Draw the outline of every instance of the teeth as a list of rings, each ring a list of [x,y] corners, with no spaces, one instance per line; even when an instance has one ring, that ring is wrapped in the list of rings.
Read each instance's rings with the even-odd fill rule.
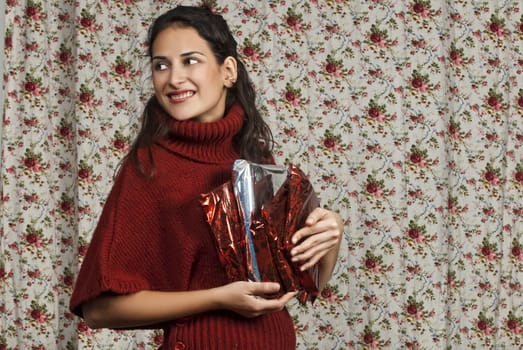
[[[195,94],[191,91],[188,91],[180,94],[173,94],[169,97],[174,100],[179,100],[187,98]]]

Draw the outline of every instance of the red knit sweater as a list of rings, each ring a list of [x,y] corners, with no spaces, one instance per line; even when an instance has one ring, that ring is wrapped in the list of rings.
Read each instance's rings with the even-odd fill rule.
[[[81,267],[70,303],[70,309],[81,317],[81,305],[88,300],[103,293],[129,294],[143,290],[182,291],[212,288],[227,283],[227,278],[218,258],[209,228],[199,201],[201,193],[206,193],[230,179],[233,161],[240,156],[233,146],[232,139],[243,126],[243,112],[239,106],[233,106],[227,116],[218,122],[202,123],[191,121],[180,122],[173,120],[170,138],[153,146],[156,174],[152,181],[144,178],[130,162],[124,164],[105,203],[102,214]],[[164,344],[162,349],[221,350],[239,349],[244,350],[294,350],[296,341],[293,322],[288,312],[284,310],[248,320],[229,311],[213,311],[155,326],[164,328]]]

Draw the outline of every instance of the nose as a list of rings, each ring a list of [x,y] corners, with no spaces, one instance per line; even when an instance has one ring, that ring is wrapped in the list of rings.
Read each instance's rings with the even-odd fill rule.
[[[181,85],[185,81],[187,77],[184,69],[180,67],[175,67],[173,64],[170,71],[169,82],[173,87],[177,87]]]

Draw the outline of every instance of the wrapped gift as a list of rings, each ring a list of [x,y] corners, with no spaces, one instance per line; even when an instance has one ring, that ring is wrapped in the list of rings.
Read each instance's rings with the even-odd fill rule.
[[[302,304],[309,300],[313,301],[317,295],[317,267],[307,271],[301,271],[296,263],[292,262],[290,252],[294,246],[291,239],[293,234],[303,226],[308,214],[320,204],[311,184],[305,175],[295,165],[283,166],[251,163],[245,160],[238,160],[234,163],[232,179],[213,191],[202,195],[202,205],[211,228],[220,260],[224,267],[230,281],[246,280],[255,281],[271,281],[280,283],[281,289],[278,297],[289,291],[298,291],[298,299]]]

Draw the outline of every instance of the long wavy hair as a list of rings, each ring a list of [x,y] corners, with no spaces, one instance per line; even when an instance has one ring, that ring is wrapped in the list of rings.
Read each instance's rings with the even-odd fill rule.
[[[232,56],[237,62],[237,81],[232,87],[227,89],[225,114],[232,104],[236,102],[240,104],[244,111],[244,123],[240,132],[234,139],[235,144],[242,158],[255,162],[263,163],[270,159],[274,143],[272,132],[256,107],[256,93],[247,71],[237,52],[237,43],[233,36],[227,23],[221,15],[213,13],[207,6],[178,6],[160,15],[152,24],[148,33],[148,56],[152,61],[152,46],[159,33],[172,26],[194,28],[209,45],[218,63],[222,64],[227,57]],[[150,177],[154,175],[154,161],[151,146],[168,135],[168,127],[171,117],[164,112],[154,94],[146,104],[143,112],[141,128],[125,159],[129,157],[143,174]],[[148,148],[148,166],[143,165],[137,154],[140,148]]]

